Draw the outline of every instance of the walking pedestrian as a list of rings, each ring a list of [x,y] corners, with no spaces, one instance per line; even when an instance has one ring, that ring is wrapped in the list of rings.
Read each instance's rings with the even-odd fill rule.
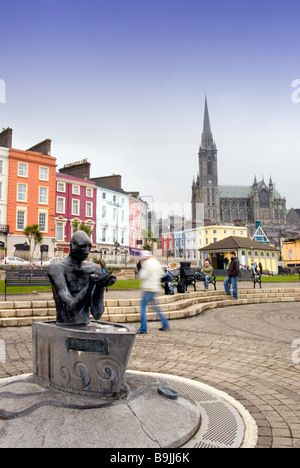
[[[239,261],[237,257],[235,252],[230,252],[231,263],[230,264],[228,270],[228,275],[226,279],[224,281],[224,287],[226,294],[231,296],[231,293],[230,286],[232,286],[233,297],[234,299],[238,299],[238,287],[237,285],[239,273]]]
[[[170,330],[170,326],[168,320],[161,311],[157,299],[157,294],[161,288],[161,280],[164,275],[163,270],[158,260],[148,252],[146,250],[143,255],[142,266],[139,273],[139,277],[141,281],[142,296],[140,306],[140,327],[137,333],[143,334],[147,334],[147,307],[150,302],[162,323],[162,327],[158,330],[165,331]]]

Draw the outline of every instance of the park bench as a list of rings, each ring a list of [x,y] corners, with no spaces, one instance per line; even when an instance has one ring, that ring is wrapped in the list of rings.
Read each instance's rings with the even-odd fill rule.
[[[300,265],[298,264],[288,264],[287,266],[282,268],[282,274],[285,275],[295,275],[299,274],[299,281],[300,279]]]
[[[255,289],[257,282],[260,286],[261,289],[261,274],[252,270],[240,270],[238,278],[239,281],[253,281],[253,286]]]
[[[273,271],[267,270],[263,270],[262,272],[262,276],[263,275],[273,276]]]
[[[292,268],[290,267],[283,267],[282,270],[282,275],[291,275],[292,271]]]
[[[213,285],[214,286],[214,290],[216,290],[216,275],[213,273],[210,278],[209,282],[208,283]],[[205,279],[200,277],[196,275],[197,271],[198,273],[202,273],[198,270],[197,270],[194,272],[196,281],[200,281],[204,282],[205,280]]]
[[[184,274],[182,279],[184,283],[186,292],[189,285],[193,285],[194,289],[195,292],[196,290],[196,282],[199,281],[204,281],[204,278],[201,278],[194,274],[197,272],[199,272],[199,270],[190,268],[183,268],[183,272]],[[213,273],[209,281],[209,284],[213,284],[215,291],[216,289],[216,277]]]
[[[26,286],[50,286],[50,282],[48,277],[47,270],[6,270],[5,275],[5,300],[6,302],[7,291],[7,287]]]

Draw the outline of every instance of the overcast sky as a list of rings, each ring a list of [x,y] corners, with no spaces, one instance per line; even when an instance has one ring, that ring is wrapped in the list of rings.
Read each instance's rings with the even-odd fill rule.
[[[192,181],[198,170],[198,153],[202,130],[205,92],[207,96],[212,130],[218,150],[219,185],[251,185],[255,176],[268,182],[271,174],[277,190],[287,199],[287,207],[300,208],[299,192],[300,114],[300,0],[72,0],[0,0],[1,21],[0,86],[6,84],[5,103],[0,103],[0,128],[13,127],[13,148],[26,149],[47,138],[52,139],[52,156],[56,156],[58,166],[85,158],[92,164],[92,177],[121,173],[124,190],[139,191],[141,195],[152,195],[154,203],[190,203]]]

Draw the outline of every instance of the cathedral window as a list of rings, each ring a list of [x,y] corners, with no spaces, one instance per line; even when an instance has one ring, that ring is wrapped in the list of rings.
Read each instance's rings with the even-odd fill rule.
[[[207,162],[207,172],[210,176],[212,173],[212,162],[210,158],[209,158]]]
[[[260,208],[269,208],[269,195],[267,190],[262,190],[259,194],[259,202]]]

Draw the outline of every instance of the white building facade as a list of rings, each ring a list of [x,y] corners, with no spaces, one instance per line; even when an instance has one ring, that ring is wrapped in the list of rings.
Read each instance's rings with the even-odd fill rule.
[[[129,201],[128,196],[125,192],[106,187],[103,185],[97,184],[97,208],[96,213],[97,237],[96,242],[98,245],[98,249],[103,255],[114,254],[116,251],[121,252],[128,249],[129,245]]]

